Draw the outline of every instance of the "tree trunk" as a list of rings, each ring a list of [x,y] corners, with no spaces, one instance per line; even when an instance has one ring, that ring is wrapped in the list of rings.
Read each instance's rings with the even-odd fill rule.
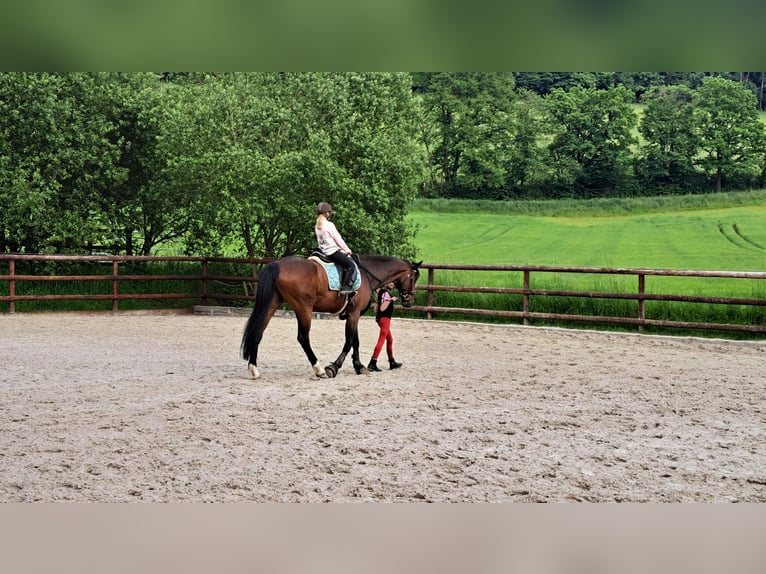
[[[131,228],[125,228],[125,255],[129,256],[133,255],[133,233]]]
[[[716,181],[716,192],[720,192],[722,188],[722,170],[720,166],[717,168]]]
[[[251,233],[251,229],[245,218],[243,218],[242,225],[242,235],[245,245],[248,258],[254,258],[254,246]]]

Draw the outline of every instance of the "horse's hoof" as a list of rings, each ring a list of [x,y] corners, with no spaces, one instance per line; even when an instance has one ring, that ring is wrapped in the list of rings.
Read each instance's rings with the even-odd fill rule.
[[[321,368],[318,365],[314,364],[312,366],[314,373],[317,378],[324,378],[326,377],[325,372],[323,372]]]
[[[325,367],[325,372],[327,376],[327,377],[331,378],[335,378],[335,377],[337,373],[337,368],[336,366],[331,364]]]
[[[253,379],[258,379],[260,375],[258,368],[253,364],[249,362],[248,366],[248,370],[250,373]]]

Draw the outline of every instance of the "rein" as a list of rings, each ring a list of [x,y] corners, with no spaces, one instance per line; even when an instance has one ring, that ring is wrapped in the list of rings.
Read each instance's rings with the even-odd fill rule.
[[[371,290],[373,291],[380,287],[380,286],[384,284],[383,280],[376,276],[367,266],[362,263],[361,258],[358,258],[357,263],[358,267],[368,275],[368,279],[372,280],[373,278],[378,284],[378,286],[373,288],[372,285],[372,281],[370,281],[371,285]]]
[[[375,275],[367,266],[362,263],[361,258],[357,258],[357,266],[365,273],[367,274],[369,281],[370,279],[371,294],[387,282],[387,281]],[[404,296],[413,297],[417,294],[415,290],[404,291],[400,289],[400,294],[405,298]],[[406,279],[410,279],[410,285],[412,285],[412,278],[414,271],[410,265],[410,269]],[[376,288],[372,286],[372,278],[377,284]],[[401,281],[399,281],[399,285],[401,286]]]

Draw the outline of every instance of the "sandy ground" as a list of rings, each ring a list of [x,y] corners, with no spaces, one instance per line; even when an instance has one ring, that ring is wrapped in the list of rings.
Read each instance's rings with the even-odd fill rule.
[[[245,316],[155,315],[17,314],[0,316],[0,501],[90,501],[113,502],[202,501],[453,501],[457,502],[600,501],[766,501],[766,341],[742,343],[527,327],[394,320],[395,347],[403,369],[357,376],[348,360],[336,379],[315,379],[297,342],[295,320],[276,317],[266,331],[260,354],[261,379],[252,381],[238,353]],[[343,323],[333,319],[313,322],[313,343],[323,365],[340,352]],[[361,324],[362,358],[366,364],[378,332],[373,319],[364,317]]]

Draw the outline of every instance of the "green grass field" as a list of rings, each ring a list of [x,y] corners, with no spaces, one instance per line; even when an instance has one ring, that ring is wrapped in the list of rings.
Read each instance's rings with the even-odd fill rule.
[[[435,264],[525,265],[628,268],[751,271],[766,271],[766,191],[666,199],[608,200],[585,202],[454,202],[418,200],[411,216],[420,228],[415,242],[419,252],[418,257]],[[766,281],[758,280],[669,277],[647,277],[647,292],[720,297],[766,298]],[[766,325],[766,309],[737,309],[730,306],[650,302],[648,308],[649,317],[705,322],[739,322]],[[536,273],[532,277],[532,288],[636,292],[636,278],[632,276]],[[537,297],[534,311],[635,316],[635,302],[573,298],[568,300]],[[522,274],[435,270],[435,283],[441,285],[460,285],[521,287]],[[437,293],[437,305],[458,307],[517,308],[520,302],[506,296],[447,293]]]
[[[613,216],[536,216],[489,213],[432,213],[420,211],[413,212],[412,216],[419,226],[416,243],[420,256],[429,262],[440,263],[563,265],[572,266],[629,267],[716,270],[759,271],[766,270],[766,203],[756,206],[697,210],[672,213],[659,213]]]
[[[430,264],[516,265],[746,271],[766,271],[766,190],[693,196],[544,201],[522,201],[416,200],[410,215],[419,228],[415,241],[419,258]],[[648,276],[646,280],[646,292],[711,297],[735,297],[766,300],[766,280]],[[647,301],[647,318],[680,321],[766,325],[766,307],[680,303]],[[534,272],[531,279],[532,289],[637,293],[636,276],[623,275]],[[637,317],[637,301],[594,298],[534,296],[532,300],[532,312]],[[436,285],[522,288],[523,273],[435,270]],[[521,295],[436,292],[435,306],[512,310],[522,309]],[[100,282],[17,285],[17,294],[111,293],[111,281]],[[196,282],[168,281],[148,285],[125,283],[120,292],[198,292]],[[49,309],[110,309],[111,302],[17,302],[18,311]],[[160,294],[156,301],[122,301],[120,309],[193,305],[194,301],[165,301]],[[180,264],[167,263],[150,266],[153,274],[197,274],[196,263],[191,271]],[[247,270],[209,269],[212,274],[247,274]],[[77,274],[69,266],[47,270],[51,274]],[[426,291],[418,292],[418,304],[425,304]],[[105,271],[97,267],[83,272],[100,275]],[[138,267],[133,274],[149,273],[148,268]],[[7,294],[7,284],[2,284],[0,294]],[[17,273],[24,274],[24,265],[17,267]],[[7,311],[7,304],[0,304],[0,312]],[[459,315],[438,318],[466,319]],[[720,336],[720,331],[702,334]]]

